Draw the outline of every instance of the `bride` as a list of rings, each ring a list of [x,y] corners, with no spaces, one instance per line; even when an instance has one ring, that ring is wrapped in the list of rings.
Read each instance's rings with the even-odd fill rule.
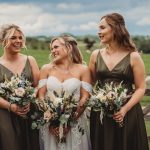
[[[82,64],[82,57],[80,52],[77,46],[77,42],[73,37],[68,35],[64,35],[59,37],[53,38],[50,44],[51,50],[51,54],[53,59],[52,63],[44,65],[41,70],[40,77],[39,86],[39,90],[38,95],[39,99],[43,99],[47,92],[48,91],[52,92],[55,91],[59,91],[57,94],[59,95],[62,90],[68,93],[73,94],[75,99],[78,100],[78,105],[77,110],[74,117],[78,122],[76,126],[69,128],[68,126],[65,130],[66,138],[66,143],[58,143],[56,138],[59,134],[59,131],[57,127],[52,126],[48,124],[44,125],[40,130],[40,140],[41,150],[58,150],[62,149],[67,150],[90,150],[91,146],[89,132],[89,122],[86,112],[89,112],[83,107],[92,89],[90,72],[87,66]],[[84,134],[80,133],[78,128],[80,125],[84,130]]]

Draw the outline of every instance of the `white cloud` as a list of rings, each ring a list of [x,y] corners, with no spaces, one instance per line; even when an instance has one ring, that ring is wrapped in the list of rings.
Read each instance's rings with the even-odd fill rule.
[[[87,12],[89,13],[85,12],[79,12],[81,13],[71,14],[66,13],[68,14],[62,14],[56,15],[64,22],[66,22],[73,25],[75,23],[79,26],[81,24],[85,24],[89,22],[96,22],[94,21],[98,22],[100,17],[100,14],[102,13],[96,12]]]
[[[144,28],[146,26],[150,25],[150,11],[149,13],[150,7],[149,3],[144,3],[141,5],[137,5],[131,8],[126,7],[126,11],[124,11],[121,7],[117,9],[108,7],[104,7],[109,5],[105,5],[102,3],[78,3],[80,2],[75,3],[71,0],[73,2],[64,3],[50,3],[52,2],[46,3],[24,3],[20,4],[14,3],[16,4],[10,3],[0,3],[0,24],[9,23],[13,23],[18,25],[22,28],[25,33],[25,35],[33,36],[34,35],[56,35],[65,32],[69,32],[72,34],[83,34],[94,33],[95,35],[95,31],[98,30],[98,25],[100,17],[101,17],[106,14],[112,12],[120,12],[128,18],[124,19],[129,22],[130,25],[134,24],[134,28],[136,31],[136,27],[140,26]],[[128,2],[125,6],[127,6]]]
[[[49,13],[45,13],[42,9],[42,7],[30,4],[22,4],[18,5],[8,4],[1,4],[0,7],[1,12],[0,15],[0,23],[2,24],[6,24],[13,23],[19,25],[27,35],[34,35],[45,34],[49,35],[52,34],[56,34],[60,32],[64,32],[67,31],[68,26],[67,24],[63,24],[54,14]],[[7,12],[6,10],[7,7]]]
[[[80,3],[59,3],[57,6],[58,9],[63,9],[66,10],[64,9],[71,10],[76,10],[80,8],[81,7]]]
[[[145,3],[136,7],[132,8],[131,10],[126,13],[127,18],[132,19],[130,20],[135,21],[135,24],[139,26],[146,26],[150,25],[150,2],[146,2],[148,3]]]
[[[137,21],[137,25],[142,26],[147,26],[145,25],[149,26],[150,24],[150,17],[145,17],[141,19],[142,20]]]
[[[79,30],[81,31],[84,30],[82,31],[86,30],[84,31],[89,30],[97,30],[98,26],[98,23],[96,22],[89,22],[86,24],[82,24],[78,26],[74,26],[70,29],[75,30]]]
[[[21,4],[17,5],[9,4],[2,4],[0,7],[1,11],[0,16],[0,20],[1,24],[9,23],[13,23],[18,25],[22,28],[26,35],[32,35],[30,36],[37,35],[43,35],[41,34],[48,35],[59,34],[65,32],[70,32],[74,31],[76,33],[80,33],[83,31],[91,31],[96,29],[97,27],[97,23],[93,21],[98,20],[99,16],[99,13],[82,13],[71,15],[73,14],[65,14],[57,13],[57,14],[49,12],[45,12],[43,7],[37,5],[29,4]],[[8,10],[7,11],[3,8],[8,8]],[[90,21],[89,17],[93,19]],[[66,7],[71,7],[69,6],[68,6]]]
[[[36,7],[32,4],[26,4],[28,5],[22,4],[15,4],[4,3],[0,4],[1,15],[3,12],[3,14],[8,15],[14,15],[12,14],[16,15],[14,17],[21,14],[24,15],[28,14],[32,14],[33,12],[36,13],[40,13],[41,11],[42,10],[38,7]]]

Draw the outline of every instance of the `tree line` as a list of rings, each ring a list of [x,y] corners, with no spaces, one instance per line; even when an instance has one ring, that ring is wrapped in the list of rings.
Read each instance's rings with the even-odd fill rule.
[[[27,47],[31,49],[38,50],[38,49],[43,50],[49,50],[49,44],[51,40],[52,37],[40,36],[36,36],[38,37],[27,37]],[[139,51],[148,54],[146,53],[150,53],[150,36],[134,36],[132,37]],[[95,44],[99,43],[99,39],[98,36],[88,35],[84,35],[86,36],[74,36],[77,40],[77,41],[81,42],[85,44],[85,49],[89,50],[93,50],[93,48]]]

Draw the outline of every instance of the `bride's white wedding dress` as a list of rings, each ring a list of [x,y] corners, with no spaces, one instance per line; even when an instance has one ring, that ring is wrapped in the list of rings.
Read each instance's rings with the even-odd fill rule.
[[[89,129],[89,121],[87,117],[86,110],[85,110],[78,120],[78,124],[74,127],[72,127],[66,137],[66,143],[60,143],[58,144],[55,138],[49,131],[49,124],[47,124],[40,129],[40,140],[41,150],[62,150],[60,149],[67,150],[91,150],[90,136]],[[53,76],[49,76],[48,79],[44,79],[40,80],[39,84],[39,88],[44,86],[45,84],[46,86],[48,91],[52,91],[50,92],[56,91],[61,93],[62,90],[68,93],[74,93],[74,95],[75,99],[79,101],[80,97],[80,89],[81,87],[85,89],[86,91],[91,92],[92,86],[88,83],[80,80],[76,78],[71,78],[67,79],[63,82],[60,82],[57,78]],[[82,127],[84,129],[84,133],[82,136],[81,132],[79,132],[78,126]]]

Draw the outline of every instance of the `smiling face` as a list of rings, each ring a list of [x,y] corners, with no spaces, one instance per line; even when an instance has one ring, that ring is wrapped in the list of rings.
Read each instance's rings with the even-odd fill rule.
[[[62,43],[60,40],[56,39],[56,41],[55,39],[51,45],[51,52],[53,59],[54,63],[55,62],[59,61],[63,59],[67,59],[68,58],[68,54],[64,43],[63,44],[63,40]]]
[[[8,52],[9,50],[9,53],[13,53],[11,54],[20,52],[20,50],[23,46],[23,36],[21,32],[17,30],[13,30],[15,31],[12,33],[12,36],[8,37],[9,38],[5,40],[5,48]]]
[[[104,18],[100,21],[99,28],[99,34],[98,32],[101,42],[101,43],[105,44],[109,44],[113,39],[113,32],[111,27],[107,22],[105,18]]]

